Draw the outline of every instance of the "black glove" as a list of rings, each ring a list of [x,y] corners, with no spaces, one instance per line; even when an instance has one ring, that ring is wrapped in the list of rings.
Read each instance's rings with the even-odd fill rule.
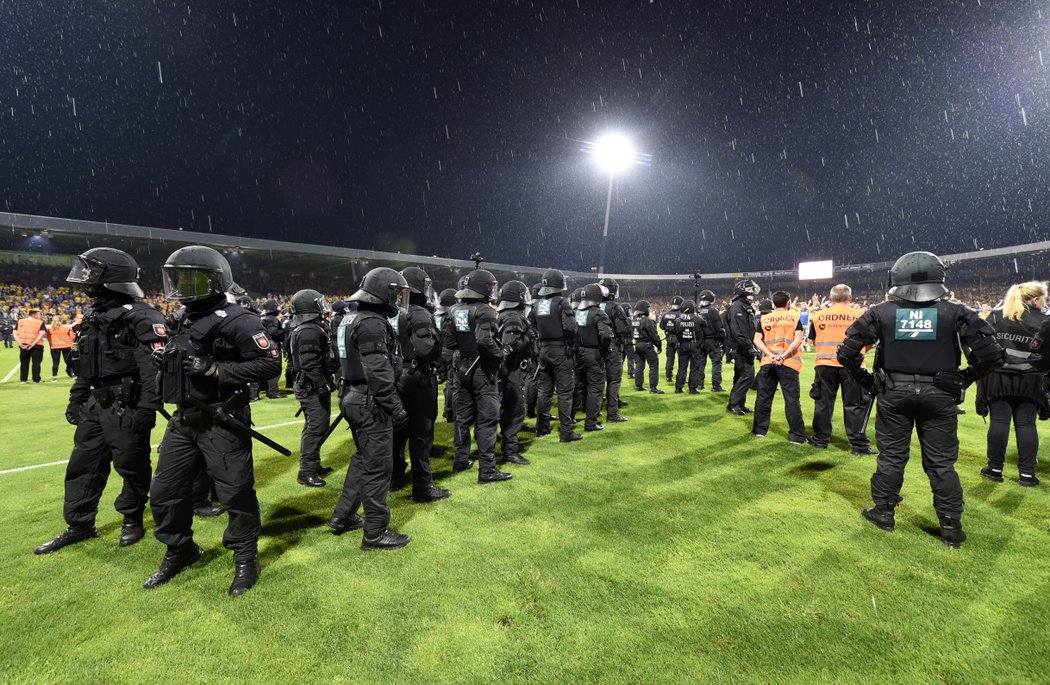
[[[978,416],[984,417],[988,416],[989,412],[989,408],[987,403],[984,398],[979,395],[976,399],[975,404],[975,410]]]
[[[875,383],[875,378],[872,373],[865,369],[859,368],[854,371],[851,375],[861,386],[867,393],[871,393],[874,389]]]
[[[145,431],[149,432],[156,426],[156,411],[151,409],[141,408],[137,408],[132,416],[132,430],[137,433]]]
[[[184,369],[189,375],[198,376],[210,376],[214,374],[216,367],[214,360],[210,357],[206,356],[188,356],[184,362]]]
[[[65,417],[68,423],[72,425],[77,425],[79,422],[81,410],[83,405],[77,402],[70,401],[65,412]]]
[[[150,353],[150,358],[152,362],[158,369],[163,370],[164,362],[164,347],[159,348],[155,349]]]
[[[402,408],[392,415],[391,418],[392,427],[396,429],[405,425],[408,421],[408,413]]]
[[[964,373],[960,372],[938,372],[934,377],[933,383],[935,387],[950,394],[957,395],[966,389],[969,384]]]

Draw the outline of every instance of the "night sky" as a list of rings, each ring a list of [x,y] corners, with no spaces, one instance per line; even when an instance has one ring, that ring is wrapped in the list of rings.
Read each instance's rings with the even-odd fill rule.
[[[886,260],[915,247],[948,253],[1050,238],[1050,2],[1043,0],[834,1],[758,0],[500,2],[219,2],[22,0],[0,4],[0,207],[11,211],[464,258],[477,249],[493,261],[584,270],[597,264],[608,179],[580,147],[609,129],[626,132],[652,160],[617,179],[606,270],[616,272],[679,272],[779,268],[807,259]]]

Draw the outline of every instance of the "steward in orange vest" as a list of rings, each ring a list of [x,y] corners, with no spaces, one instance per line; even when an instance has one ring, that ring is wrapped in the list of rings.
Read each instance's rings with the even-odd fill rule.
[[[44,349],[43,342],[47,335],[47,329],[41,317],[39,310],[30,309],[27,317],[18,320],[16,331],[16,338],[20,348],[20,380],[21,384],[27,384],[31,367],[33,383],[41,383],[41,376],[40,372]]]
[[[852,306],[851,288],[846,284],[838,284],[830,290],[830,307],[813,315],[810,337],[814,341],[816,351],[815,378],[810,395],[815,401],[810,442],[815,447],[825,450],[830,442],[832,433],[832,421],[836,400],[841,389],[845,430],[854,455],[875,455],[864,429],[870,400],[867,394],[837,360],[837,350],[845,338],[846,330],[863,314],[863,310]]]
[[[802,358],[799,352],[803,338],[801,316],[799,312],[790,308],[791,295],[783,291],[773,293],[772,300],[775,309],[761,317],[758,330],[754,338],[755,345],[763,354],[758,379],[758,393],[754,410],[753,434],[763,438],[769,430],[772,403],[778,384],[783,391],[786,415],[789,426],[789,439],[792,444],[803,445],[806,441],[805,426],[800,403],[800,385],[799,376],[802,366]]]
[[[48,337],[51,350],[52,364],[52,382],[57,382],[58,372],[60,363],[64,361],[67,376],[73,377],[71,365],[71,353],[75,338],[75,333],[71,326],[58,319],[58,323],[53,323],[48,332]]]

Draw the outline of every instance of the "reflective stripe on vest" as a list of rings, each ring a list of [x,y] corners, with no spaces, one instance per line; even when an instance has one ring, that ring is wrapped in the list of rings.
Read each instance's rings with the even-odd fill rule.
[[[49,330],[49,339],[51,349],[69,349],[73,347],[75,335],[72,327],[62,324],[55,324]]]
[[[43,326],[43,321],[32,318],[23,318],[18,321],[16,333],[16,339],[20,345],[32,345],[36,342],[40,331]]]
[[[812,321],[815,333],[816,360],[814,365],[841,367],[837,359],[837,349],[845,339],[846,331],[863,312],[863,310],[843,305],[835,305],[813,315]]]
[[[767,348],[777,354],[783,354],[790,346],[794,340],[795,332],[798,327],[800,319],[800,313],[796,310],[775,310],[761,317],[761,326],[764,342]],[[792,354],[784,359],[784,365],[800,373],[802,366],[802,359],[797,349]],[[772,357],[764,354],[761,362],[762,366],[773,363]]]

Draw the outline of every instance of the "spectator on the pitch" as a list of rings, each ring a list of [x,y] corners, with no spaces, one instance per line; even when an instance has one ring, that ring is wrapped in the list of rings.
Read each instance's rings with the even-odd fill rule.
[[[20,349],[20,380],[21,384],[27,384],[31,366],[33,383],[41,383],[41,366],[44,350],[44,342],[48,332],[39,310],[31,309],[26,317],[19,319],[16,331],[16,336]]]
[[[71,367],[71,355],[75,337],[74,330],[65,317],[56,317],[52,320],[52,324],[49,328],[47,337],[50,347],[52,363],[52,382],[57,382],[60,365],[64,361],[65,373],[70,377],[75,376]]]

